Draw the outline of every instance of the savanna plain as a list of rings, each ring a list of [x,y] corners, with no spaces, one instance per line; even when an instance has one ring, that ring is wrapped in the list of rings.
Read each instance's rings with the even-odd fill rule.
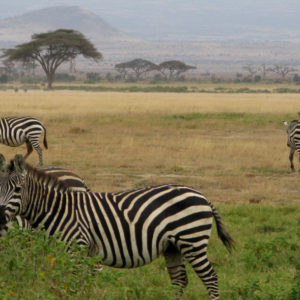
[[[131,93],[71,91],[30,91],[0,91],[1,116],[34,116],[46,125],[49,149],[43,151],[44,164],[68,168],[81,175],[92,190],[98,192],[115,191],[163,183],[176,183],[191,186],[204,194],[217,208],[236,243],[236,250],[229,254],[218,238],[214,227],[208,248],[208,256],[218,274],[221,299],[300,299],[300,199],[299,186],[300,174],[290,172],[285,127],[281,121],[300,118],[300,96],[296,94],[269,94],[157,93]],[[173,299],[176,291],[171,287],[163,258],[147,266],[131,270],[107,268],[95,276],[88,275],[90,260],[76,273],[72,268],[69,256],[65,254],[60,243],[52,239],[45,239],[42,233],[11,231],[0,243],[0,299]],[[188,268],[189,283],[181,299],[208,299],[206,290],[191,268]],[[11,148],[0,144],[0,151],[8,159],[13,158],[16,153],[26,153],[26,147]],[[39,159],[34,151],[27,161],[36,166]],[[298,158],[295,154],[295,167],[299,168]],[[82,260],[83,255],[80,251],[78,259]]]

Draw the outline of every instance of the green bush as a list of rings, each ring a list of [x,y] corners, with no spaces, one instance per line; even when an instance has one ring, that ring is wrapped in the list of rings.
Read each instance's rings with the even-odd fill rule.
[[[6,237],[0,240],[0,258],[1,262],[0,267],[0,299],[68,299],[77,296],[87,298],[95,277],[91,275],[96,262],[96,258],[87,257],[86,251],[75,246],[71,245],[72,255],[66,251],[66,245],[55,236],[47,237],[44,231],[40,230],[22,230],[14,229],[9,231]]]
[[[71,82],[76,80],[76,77],[72,75],[70,75],[67,73],[59,73],[55,74],[55,81],[60,82]]]

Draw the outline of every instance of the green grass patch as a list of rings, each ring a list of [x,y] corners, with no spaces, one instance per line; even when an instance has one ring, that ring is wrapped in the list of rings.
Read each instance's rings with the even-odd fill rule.
[[[186,123],[195,121],[200,122],[212,122],[210,121],[221,122],[225,125],[227,124],[250,125],[256,127],[264,127],[269,124],[277,124],[276,128],[277,127],[282,127],[282,120],[291,120],[296,117],[291,114],[269,114],[263,113],[259,114],[245,113],[237,113],[232,112],[228,113],[194,113],[176,114],[166,115],[162,117],[164,120],[169,121],[186,122]]]
[[[80,85],[58,85],[60,86],[55,85],[52,90],[74,90],[93,91],[97,91],[97,92],[101,91],[106,92],[104,91],[126,92],[144,92],[148,93],[153,92],[166,92],[179,93],[188,92],[188,87],[184,86],[163,86],[159,85],[155,86],[151,85],[147,86],[143,85],[133,85],[117,86],[119,85],[112,86],[98,85],[100,86]]]
[[[181,82],[151,82],[147,81],[135,82],[123,82],[119,81],[113,82],[104,81],[100,83],[89,83],[81,81],[69,82],[60,82],[56,81],[53,86],[53,90],[98,91],[137,92],[164,92],[187,93],[225,93],[229,94],[240,93],[252,94],[259,93],[263,94],[278,93],[300,93],[299,85],[291,83],[213,83],[189,81]],[[16,82],[12,83],[4,83],[0,84],[0,90],[16,90],[20,91],[25,89],[29,90],[46,89],[45,84],[37,83],[25,83]]]
[[[88,275],[96,260],[87,258],[85,252],[75,250],[73,260],[64,250],[64,245],[53,238],[47,239],[42,231],[25,231],[11,230],[7,237],[0,240],[0,274],[1,279],[0,288],[0,299],[7,299],[103,299],[115,300],[128,299],[173,299],[176,291],[171,287],[163,257],[144,267],[133,269],[117,269],[104,266],[104,270],[95,276]],[[236,244],[236,249],[232,254],[228,253],[217,236],[214,225],[212,235],[208,248],[208,255],[219,277],[220,295],[222,299],[296,300],[300,298],[300,206],[277,206],[245,205],[236,206],[218,205],[216,206]],[[205,288],[190,266],[187,266],[189,282],[182,299],[208,299]],[[80,268],[76,267],[78,262],[82,264]]]
[[[283,169],[271,168],[252,166],[254,167],[243,167],[242,166],[241,171],[250,173],[257,176],[263,176],[280,175],[286,175],[291,173],[289,169]]]
[[[56,236],[46,237],[45,232],[40,230],[31,231],[27,230],[21,231],[17,229],[9,231],[6,237],[0,240],[0,255],[1,259],[0,272],[0,299],[69,299],[74,297],[78,297],[82,299],[88,299],[95,278],[90,275],[94,268],[96,261],[96,257],[92,258],[86,256],[86,251],[78,248],[77,245],[72,246],[72,256],[65,251],[66,245],[58,240]]]

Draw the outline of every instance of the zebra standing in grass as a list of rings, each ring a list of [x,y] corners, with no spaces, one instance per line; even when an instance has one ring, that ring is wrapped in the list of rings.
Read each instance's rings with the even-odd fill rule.
[[[62,184],[69,190],[76,191],[89,191],[89,189],[82,178],[78,175],[67,169],[57,167],[49,166],[45,166],[38,169],[41,174],[40,178],[41,182],[41,185],[54,186],[58,183]],[[0,185],[5,185],[11,174],[10,166],[7,163],[3,155],[0,153]],[[23,229],[31,229],[30,223],[23,217],[17,214],[13,219],[17,224],[18,228]],[[0,238],[6,235],[8,228],[13,228],[13,222],[8,222],[0,231]],[[25,169],[30,173],[31,168],[25,165]],[[1,202],[0,205],[4,205]]]
[[[213,269],[207,257],[207,246],[211,232],[213,216],[216,222],[218,235],[229,251],[233,246],[233,241],[229,234],[226,230],[221,218],[214,206],[201,194],[197,191],[181,185],[161,185],[114,193],[73,192],[49,186],[45,190],[40,183],[40,171],[34,168],[29,172],[24,166],[24,158],[18,154],[10,167],[11,172],[7,183],[0,186],[0,201],[5,204],[0,211],[0,224],[6,224],[15,214],[20,214],[28,220],[33,227],[43,225],[48,235],[52,235],[57,232],[61,233],[60,238],[67,243],[75,240],[80,245],[87,246],[91,256],[98,255],[102,258],[102,264],[122,268],[132,268],[142,266],[151,262],[163,254],[166,260],[167,267],[172,283],[179,286],[182,293],[188,282],[185,266],[183,259],[189,262],[206,287],[211,299],[219,299],[219,293],[217,275]]]
[[[16,147],[26,143],[27,149],[27,154],[23,157],[26,159],[30,155],[34,148],[37,152],[39,156],[39,164],[42,165],[43,164],[42,153],[42,149],[39,144],[39,139],[43,130],[44,132],[44,138],[43,143],[46,149],[48,149],[47,141],[46,136],[46,129],[42,123],[38,120],[32,117],[4,117],[0,119],[0,143],[2,143],[9,146]]]
[[[300,161],[300,122],[297,121],[299,120],[294,120],[290,122],[284,121],[283,122],[287,127],[287,146],[290,147],[290,152],[289,157],[291,170],[294,172],[295,170],[293,162],[294,153],[297,149],[297,151],[299,154],[299,163]]]

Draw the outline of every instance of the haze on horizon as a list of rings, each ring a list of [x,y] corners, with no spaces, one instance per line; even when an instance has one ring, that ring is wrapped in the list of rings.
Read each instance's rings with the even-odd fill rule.
[[[10,1],[0,0],[1,7],[0,14],[0,20],[43,8],[57,6],[78,6],[93,12],[101,17],[111,25],[134,37],[147,40],[165,41],[203,40],[231,40],[267,41],[293,41],[300,42],[300,1],[294,0],[251,0],[246,1],[236,0],[130,0],[100,0],[75,0],[71,1],[65,0],[14,0]]]

